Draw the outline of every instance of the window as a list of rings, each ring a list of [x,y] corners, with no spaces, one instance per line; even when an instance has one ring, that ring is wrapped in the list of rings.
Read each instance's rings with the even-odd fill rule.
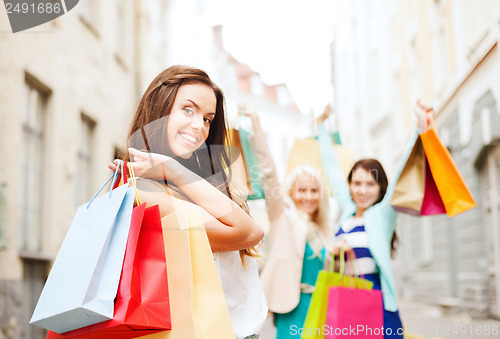
[[[22,229],[21,250],[32,253],[39,253],[42,248],[43,211],[44,183],[43,176],[45,145],[45,124],[48,96],[49,91],[37,87],[27,79],[26,86],[26,104],[25,119],[23,125],[24,142],[23,143],[24,151],[23,166],[23,178]]]
[[[435,86],[433,94],[439,97],[446,88],[449,76],[449,67],[450,61],[448,55],[448,42],[446,34],[446,28],[447,12],[443,5],[438,1],[431,8],[430,16],[432,24],[430,28],[430,44],[431,50],[427,53],[431,53],[432,59],[432,74]]]
[[[491,108],[486,106],[481,109],[480,114],[481,130],[482,138],[482,142],[486,145],[490,143],[492,139],[490,122],[491,124],[492,118],[490,112]],[[464,124],[464,126],[467,126],[468,137],[470,136],[471,132],[471,127],[469,127],[473,124]]]
[[[115,53],[116,57],[122,65],[126,59],[126,44],[127,40],[126,38],[127,32],[126,19],[126,8],[127,2],[123,1],[124,0],[119,0],[116,5],[117,7],[116,16],[117,14],[116,20],[117,24],[115,27]]]
[[[92,172],[93,174],[92,157],[93,143],[95,126],[95,122],[82,113],[80,123],[80,130],[78,151],[77,158],[78,158],[77,162],[76,193],[76,204],[79,206],[87,201],[91,198],[92,182]]]

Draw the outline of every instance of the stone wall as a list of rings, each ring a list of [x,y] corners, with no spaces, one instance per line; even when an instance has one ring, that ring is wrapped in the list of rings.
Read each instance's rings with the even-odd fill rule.
[[[469,273],[464,273],[459,275],[459,295],[461,308],[474,318],[487,318],[489,314],[489,294],[488,281],[486,276],[481,274],[481,275]]]
[[[22,316],[23,312],[22,295],[22,285],[20,281],[8,280],[0,281],[0,339],[22,338],[26,337],[26,335],[21,324],[23,321]]]

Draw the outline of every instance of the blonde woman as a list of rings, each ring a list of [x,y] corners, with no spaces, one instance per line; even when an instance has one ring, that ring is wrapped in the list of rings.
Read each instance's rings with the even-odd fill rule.
[[[262,132],[258,116],[254,113],[244,112],[252,120],[254,133],[249,140],[256,155],[259,168],[262,174],[262,184],[264,188],[267,211],[270,221],[270,228],[268,246],[268,257],[265,265],[261,273],[261,280],[268,303],[269,310],[274,313],[274,320],[277,330],[277,338],[281,339],[290,338],[296,338],[296,333],[303,325],[306,316],[317,274],[323,267],[327,244],[325,239],[329,239],[328,220],[329,203],[327,190],[320,173],[310,166],[300,166],[287,176],[284,186],[280,184],[274,162],[269,151],[265,136]]]

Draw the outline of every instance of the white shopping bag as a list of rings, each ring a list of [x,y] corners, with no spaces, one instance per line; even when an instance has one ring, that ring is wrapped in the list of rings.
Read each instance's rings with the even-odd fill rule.
[[[108,320],[113,318],[114,308],[114,302],[117,292],[131,220],[136,187],[130,187],[123,185],[79,207],[60,249],[32,316],[30,323],[58,333],[62,333]]]

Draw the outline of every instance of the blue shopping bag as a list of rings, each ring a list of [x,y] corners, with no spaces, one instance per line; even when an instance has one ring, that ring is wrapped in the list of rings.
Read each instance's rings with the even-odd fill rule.
[[[58,253],[34,311],[30,323],[58,333],[62,333],[108,320],[113,318],[114,308],[114,300],[116,296],[130,227],[136,187],[124,184],[97,198],[93,198],[90,202],[79,207]],[[111,179],[116,177],[117,171],[98,192],[96,196]]]

